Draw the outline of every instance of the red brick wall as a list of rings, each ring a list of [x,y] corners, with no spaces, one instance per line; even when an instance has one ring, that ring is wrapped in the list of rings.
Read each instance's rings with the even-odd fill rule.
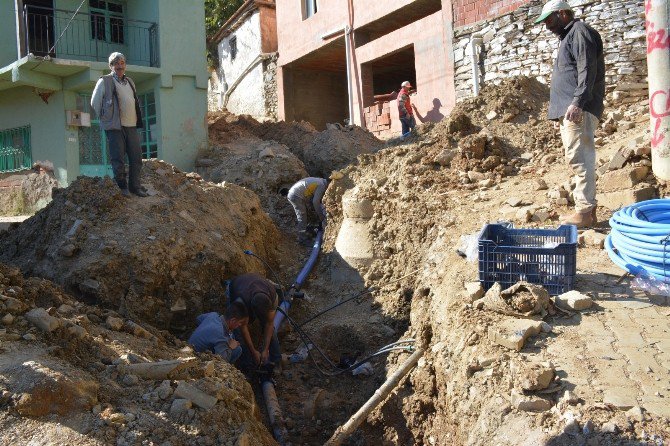
[[[373,105],[364,108],[365,127],[376,136],[381,137],[390,136],[391,128],[391,124],[390,103],[379,101]]]
[[[479,21],[491,18],[514,11],[518,7],[529,2],[531,0],[452,0],[454,23],[454,27],[458,27],[478,22]]]

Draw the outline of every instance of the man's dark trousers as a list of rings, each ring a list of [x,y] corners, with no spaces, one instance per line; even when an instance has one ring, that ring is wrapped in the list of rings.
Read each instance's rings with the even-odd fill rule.
[[[408,133],[415,128],[416,124],[415,119],[413,115],[408,116],[400,119],[402,127],[402,132],[401,130],[402,135],[404,135]]]
[[[142,164],[142,153],[140,143],[139,135],[135,127],[122,127],[121,130],[106,130],[111,164],[115,180],[121,189],[128,189],[131,191],[138,191],[140,186],[140,175]],[[126,179],[125,164],[126,155],[128,158],[129,171],[128,180]]]

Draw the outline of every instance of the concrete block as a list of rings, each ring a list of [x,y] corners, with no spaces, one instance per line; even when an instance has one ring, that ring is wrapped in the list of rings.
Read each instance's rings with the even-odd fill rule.
[[[625,164],[628,159],[632,156],[633,152],[634,151],[627,147],[624,148],[622,147],[613,155],[608,164],[608,168],[611,170],[621,169]]]
[[[645,166],[640,166],[638,167],[628,167],[618,170],[607,172],[600,176],[598,180],[598,186],[600,190],[607,192],[630,189],[632,188],[644,179],[649,174],[649,168]]]
[[[481,298],[484,294],[484,290],[480,282],[476,281],[477,282],[469,282],[465,283],[465,292],[468,302],[473,302]]]
[[[183,381],[180,381],[174,393],[176,397],[192,401],[196,405],[206,410],[211,409],[218,402],[217,398],[212,396],[189,384]]]
[[[538,412],[550,410],[552,406],[551,402],[545,399],[535,396],[526,396],[514,389],[511,392],[511,405],[518,410],[530,412]]]
[[[555,303],[560,307],[573,310],[581,311],[589,308],[592,306],[593,302],[591,298],[575,290],[573,290],[555,297]]]
[[[507,319],[489,327],[488,332],[489,339],[495,343],[510,349],[518,351],[522,349],[525,342],[528,337],[539,334],[542,329],[542,321],[537,321],[526,319]]]
[[[656,194],[656,188],[649,186],[634,190],[625,190],[613,192],[609,192],[598,194],[597,198],[598,204],[612,210],[617,210],[623,207],[642,201],[652,199]]]
[[[604,393],[603,402],[622,410],[628,410],[638,405],[637,402],[637,391],[635,388],[627,387],[615,387],[606,389]]]

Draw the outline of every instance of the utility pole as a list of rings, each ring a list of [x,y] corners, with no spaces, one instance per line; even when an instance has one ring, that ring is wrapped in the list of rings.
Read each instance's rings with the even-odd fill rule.
[[[665,181],[670,180],[670,20],[670,0],[645,0],[645,20],[647,39],[647,53],[651,138],[652,168],[655,175]]]

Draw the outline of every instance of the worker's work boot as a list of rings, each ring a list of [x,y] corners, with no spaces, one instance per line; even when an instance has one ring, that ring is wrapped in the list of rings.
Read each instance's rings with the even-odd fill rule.
[[[576,212],[572,214],[561,216],[559,219],[560,222],[564,224],[572,224],[580,228],[586,227],[593,226],[595,222],[595,208],[584,212]]]
[[[127,188],[123,188],[122,190],[121,188],[121,194],[125,197],[131,197],[130,192]]]

